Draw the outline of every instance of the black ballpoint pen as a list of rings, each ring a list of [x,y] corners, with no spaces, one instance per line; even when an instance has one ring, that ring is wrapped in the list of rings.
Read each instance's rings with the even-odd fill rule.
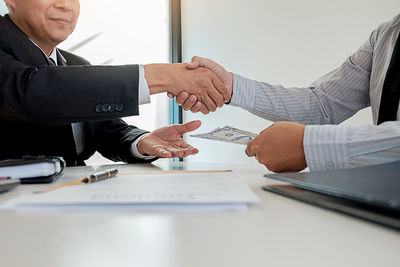
[[[83,178],[81,181],[81,182],[86,183],[91,183],[101,181],[115,176],[118,174],[118,170],[114,168],[110,169],[108,169],[103,171],[92,174],[89,178],[87,177]]]

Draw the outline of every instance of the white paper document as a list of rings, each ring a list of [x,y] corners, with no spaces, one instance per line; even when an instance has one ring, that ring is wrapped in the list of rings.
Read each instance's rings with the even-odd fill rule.
[[[37,208],[66,208],[79,209],[92,207],[95,209],[102,207],[109,208],[134,207],[143,209],[151,208],[151,205],[178,207],[187,207],[191,205],[199,207],[210,207],[217,205],[227,208],[237,205],[237,208],[243,208],[243,205],[260,202],[258,198],[240,178],[234,173],[188,173],[184,174],[131,175],[120,175],[114,178],[96,183],[79,185],[66,187],[46,193],[26,195],[15,198],[1,205],[0,209]]]

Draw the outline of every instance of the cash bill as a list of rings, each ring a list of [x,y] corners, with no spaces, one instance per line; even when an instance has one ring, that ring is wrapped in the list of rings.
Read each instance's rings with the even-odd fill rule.
[[[189,136],[193,137],[207,139],[226,142],[246,145],[246,144],[254,139],[257,135],[257,134],[243,130],[237,129],[233,127],[229,126],[224,126],[226,127],[220,128],[220,127],[208,133],[192,135]]]

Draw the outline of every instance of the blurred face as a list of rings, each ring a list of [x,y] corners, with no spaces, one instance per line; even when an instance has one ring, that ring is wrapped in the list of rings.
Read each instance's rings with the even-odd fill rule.
[[[47,53],[52,51],[56,46],[67,38],[73,31],[76,25],[80,10],[80,5],[79,0],[5,0],[9,6],[9,14],[14,23],[29,37]]]

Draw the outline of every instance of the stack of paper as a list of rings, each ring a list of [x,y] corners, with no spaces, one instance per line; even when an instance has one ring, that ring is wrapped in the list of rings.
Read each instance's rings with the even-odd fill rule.
[[[214,209],[243,209],[247,204],[260,202],[259,200],[249,188],[247,184],[243,183],[238,176],[233,173],[191,173],[187,174],[132,175],[123,175],[107,180],[96,183],[65,187],[48,193],[36,194],[22,196],[11,200],[5,203],[0,207],[1,209],[38,208],[65,208],[69,209],[96,208],[131,208],[174,207],[184,208],[199,207],[206,207]]]

